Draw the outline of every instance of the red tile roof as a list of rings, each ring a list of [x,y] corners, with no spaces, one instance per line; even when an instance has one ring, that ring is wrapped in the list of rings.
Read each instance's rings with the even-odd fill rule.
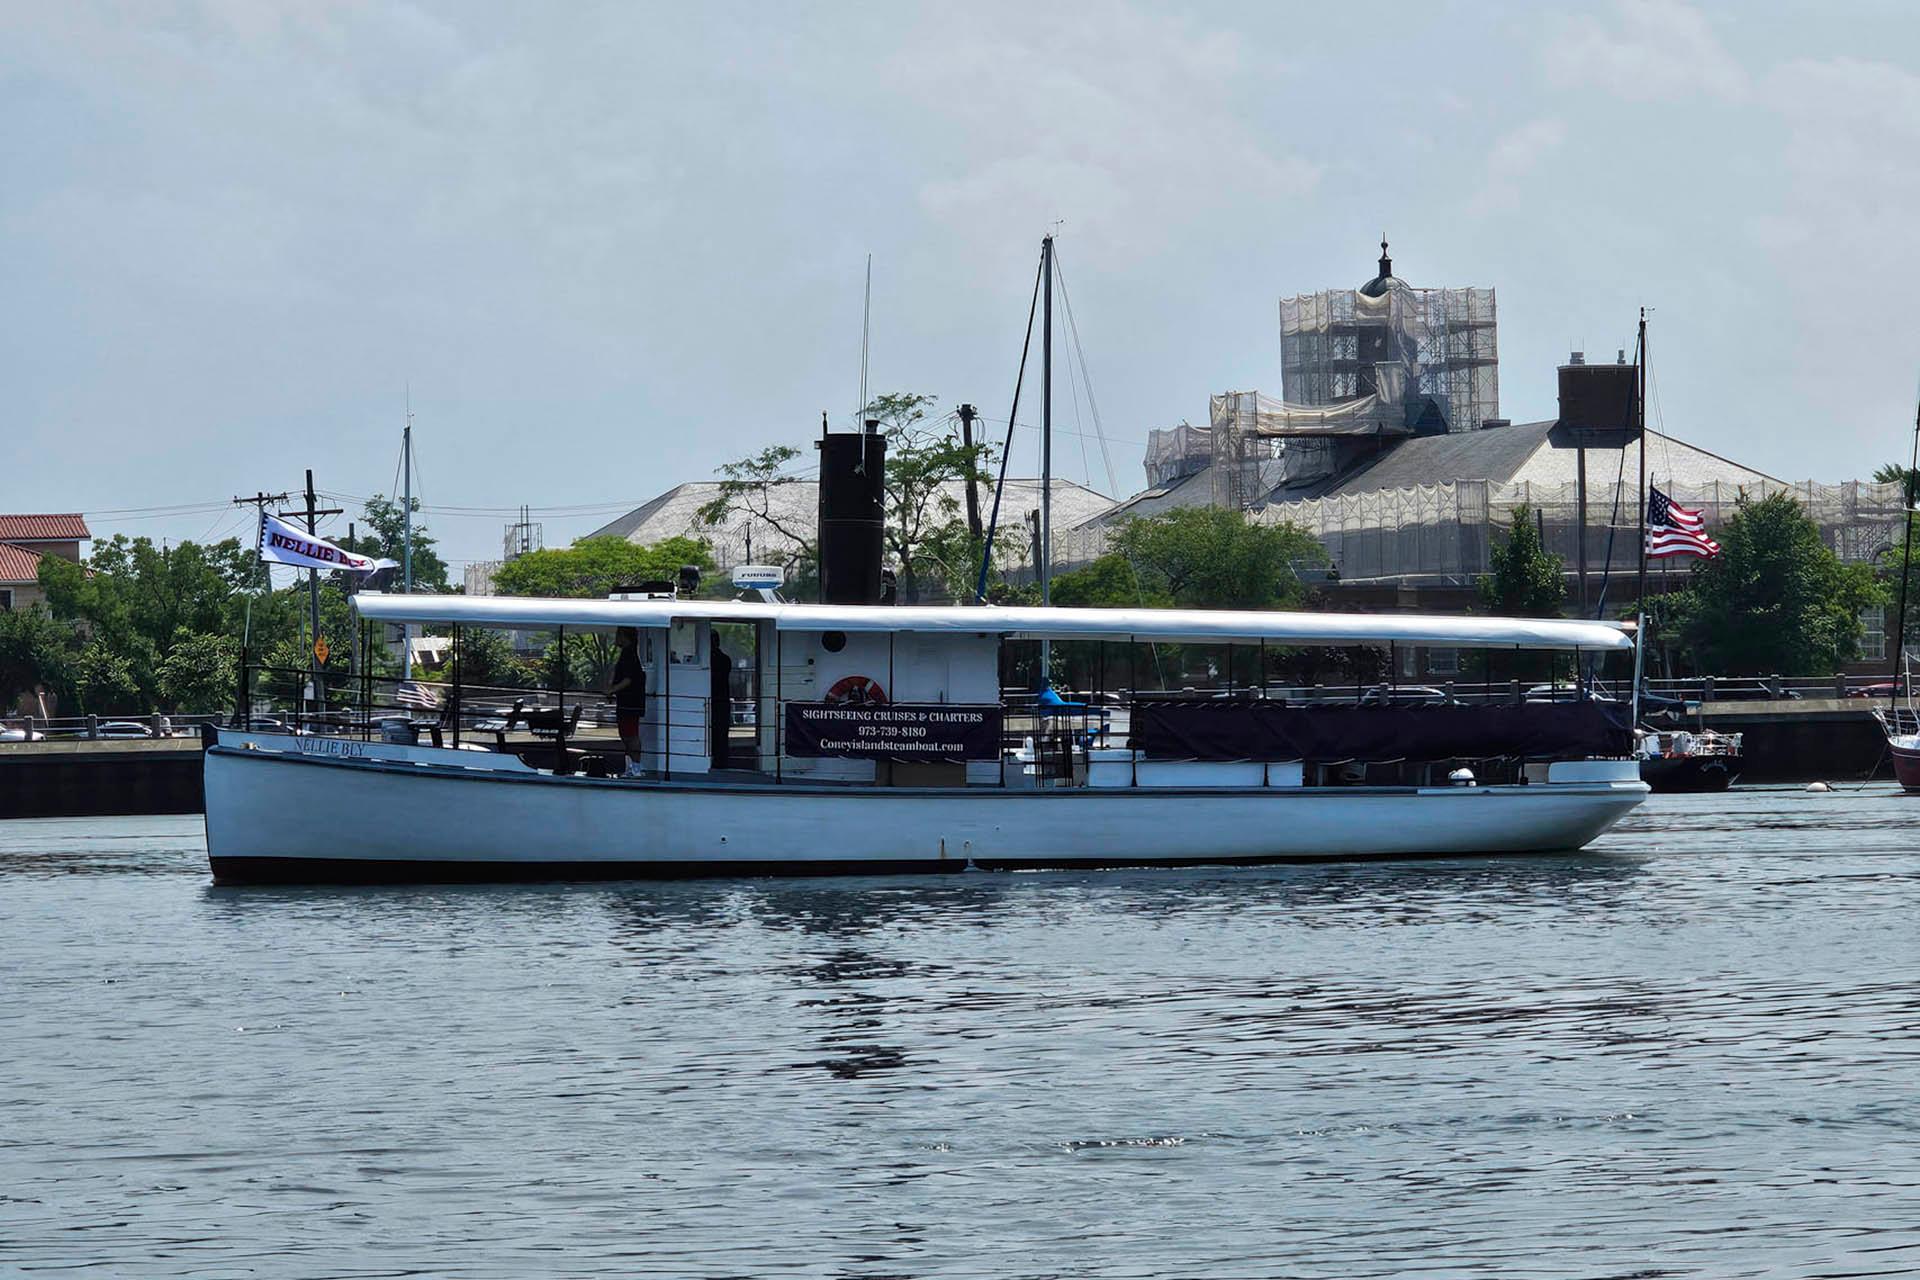
[[[36,582],[39,562],[42,558],[40,554],[29,549],[0,541],[0,584],[22,584]]]
[[[83,516],[76,514],[46,514],[0,515],[0,542],[12,542],[47,540],[89,540],[91,536]]]

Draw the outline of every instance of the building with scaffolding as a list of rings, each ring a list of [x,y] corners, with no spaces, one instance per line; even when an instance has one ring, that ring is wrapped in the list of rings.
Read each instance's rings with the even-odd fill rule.
[[[1499,421],[1496,298],[1491,288],[1415,288],[1396,276],[1384,238],[1376,276],[1359,287],[1284,298],[1280,304],[1283,398],[1277,400],[1252,390],[1212,396],[1208,425],[1152,432],[1146,462],[1150,485],[1161,486],[1206,470],[1209,504],[1243,510],[1310,494],[1313,488],[1410,437],[1470,432]]]
[[[1149,487],[1066,533],[1055,562],[1068,567],[1098,558],[1121,523],[1189,506],[1245,510],[1254,521],[1302,527],[1322,544],[1332,568],[1319,587],[1337,607],[1450,611],[1478,607],[1478,586],[1517,509],[1524,507],[1547,550],[1565,563],[1568,611],[1606,617],[1630,597],[1639,564],[1637,372],[1626,351],[1594,363],[1575,351],[1558,370],[1559,401],[1555,418],[1516,424],[1500,416],[1495,300],[1493,289],[1416,289],[1395,277],[1383,242],[1378,274],[1359,289],[1326,291],[1281,300],[1283,400],[1248,390],[1212,395],[1206,423],[1151,432],[1145,462]],[[1700,509],[1710,530],[1724,524],[1743,499],[1790,493],[1819,525],[1826,544],[1846,562],[1873,563],[1887,555],[1902,524],[1898,484],[1789,482],[1649,427],[1645,436],[1647,480],[1682,505]],[[1883,650],[1881,618],[1863,615],[1866,662],[1879,662]],[[1685,574],[1663,564],[1649,585],[1657,591],[1685,582]]]

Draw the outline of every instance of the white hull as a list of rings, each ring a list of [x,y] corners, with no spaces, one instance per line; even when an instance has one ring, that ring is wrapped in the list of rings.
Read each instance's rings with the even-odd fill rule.
[[[1647,792],[1632,761],[1580,765],[1587,780],[1516,786],[1417,788],[1298,787],[1204,788],[921,789],[553,778],[497,756],[349,743],[356,756],[318,754],[314,743],[252,735],[253,747],[218,746],[208,751],[205,772],[208,847],[216,878],[326,880],[819,873],[1267,862],[1403,856],[1521,853],[1574,849],[1589,843],[1642,801]]]

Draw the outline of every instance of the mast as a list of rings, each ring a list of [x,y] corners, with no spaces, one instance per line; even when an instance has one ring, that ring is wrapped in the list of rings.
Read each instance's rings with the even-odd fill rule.
[[[403,591],[410,594],[413,587],[412,558],[412,482],[410,389],[409,387],[403,438]],[[410,624],[403,629],[403,679],[411,679],[411,647],[412,629]]]
[[[1051,455],[1053,264],[1053,236],[1043,238],[1043,272],[1042,421],[1041,543],[1038,563],[1043,605],[1050,605],[1051,534],[1050,502],[1051,496]]]
[[[1897,718],[1904,654],[1904,628],[1913,538],[1913,509],[1915,502],[1915,471],[1920,468],[1920,408],[1917,407],[1914,438],[1909,469],[1901,481],[1902,516],[1905,527],[1901,580],[1897,598],[1895,638],[1889,697],[1889,733],[1899,733]]]
[[[1646,483],[1647,450],[1645,440],[1645,408],[1647,381],[1647,330],[1644,306],[1640,310],[1636,358],[1637,371],[1635,405],[1636,448],[1638,455],[1638,557],[1637,611],[1633,671],[1633,685],[1630,704],[1631,726],[1637,732],[1639,724],[1638,711],[1644,668],[1646,621],[1647,502]]]
[[[1051,427],[1053,272],[1053,236],[1043,238],[1043,261],[1042,424],[1042,486],[1040,510],[1040,541],[1038,561],[1042,606],[1050,606],[1051,546]],[[1040,681],[1043,688],[1051,685],[1050,642],[1042,639]]]

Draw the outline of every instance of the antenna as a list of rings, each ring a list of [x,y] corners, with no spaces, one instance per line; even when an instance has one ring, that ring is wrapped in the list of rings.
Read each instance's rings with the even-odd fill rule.
[[[865,416],[869,400],[868,384],[870,331],[872,256],[869,252],[866,262],[862,333],[862,345],[860,365],[860,387],[859,400],[854,417],[856,430]]]

